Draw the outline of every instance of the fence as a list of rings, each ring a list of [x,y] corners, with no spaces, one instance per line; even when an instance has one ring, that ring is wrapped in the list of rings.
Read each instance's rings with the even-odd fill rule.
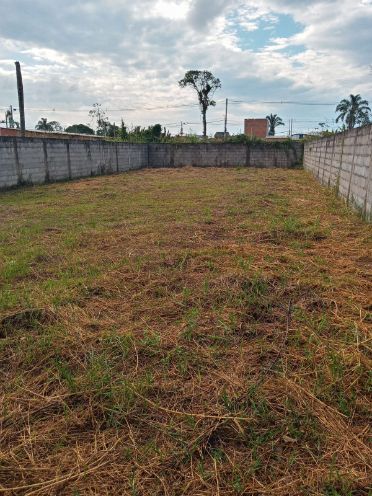
[[[369,221],[372,217],[372,125],[369,125],[329,137],[307,143],[304,152],[304,167],[312,171],[321,183],[335,188],[336,192],[351,205],[361,211]]]

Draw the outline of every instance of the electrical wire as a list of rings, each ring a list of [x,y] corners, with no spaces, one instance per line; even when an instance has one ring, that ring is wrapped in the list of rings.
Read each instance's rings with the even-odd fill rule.
[[[191,107],[200,106],[197,104],[182,104],[180,105],[171,105],[155,107],[128,108],[108,109],[104,108],[103,110],[106,112],[120,112],[149,111],[158,110],[171,109]],[[43,108],[25,108],[25,110],[32,112],[32,111],[43,112],[56,112],[60,113],[81,112],[89,112],[92,108],[76,109],[63,109],[53,108],[49,109]],[[9,107],[0,106],[0,110],[7,110]]]
[[[229,103],[238,105],[241,104],[252,104],[275,105],[288,105],[311,106],[335,106],[338,104],[334,103],[330,103],[310,102],[288,101],[257,101],[233,100],[229,101]]]
[[[287,101],[283,100],[279,101],[270,101],[248,100],[229,99],[229,104],[235,105],[248,104],[277,105],[279,104],[284,105],[316,106],[335,106],[338,105],[334,103],[314,102],[292,101]],[[171,109],[199,107],[198,103],[193,104],[179,104],[159,106],[130,107],[126,108],[114,108],[103,109],[107,112],[125,112],[148,111]],[[49,112],[67,113],[74,112],[89,112],[92,108],[76,109],[40,108],[34,108],[31,107],[24,109],[28,111]],[[1,111],[9,108],[9,106],[0,106]],[[216,101],[220,103],[225,102],[224,98]]]

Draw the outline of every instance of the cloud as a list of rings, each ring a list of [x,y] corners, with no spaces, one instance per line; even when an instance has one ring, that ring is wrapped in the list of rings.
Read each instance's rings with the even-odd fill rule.
[[[345,57],[360,61],[366,61],[372,48],[372,36],[371,32],[372,18],[372,2],[349,0],[321,0],[309,2],[300,0],[271,0],[262,0],[261,4],[276,10],[280,8],[285,13],[289,14],[304,27],[302,31],[287,40],[291,44],[300,44],[309,49],[313,49],[325,52],[338,51],[344,53]]]
[[[213,3],[209,0],[193,0],[188,18],[189,22],[194,28],[199,30],[204,29],[214,21],[217,17],[221,16],[224,12],[232,3],[228,0],[213,0]]]
[[[190,1],[188,0],[170,1],[172,0],[159,0],[154,3],[154,6],[152,10],[150,10],[150,15],[156,17],[162,17],[174,20],[183,19],[187,17],[190,7]]]
[[[132,111],[111,112],[110,118],[117,121],[122,115],[130,123],[143,124],[199,120],[198,110],[190,107],[149,111],[149,108],[195,103],[193,92],[179,89],[177,82],[185,71],[192,68],[212,70],[222,80],[223,88],[215,97],[222,100],[226,96],[247,100],[270,100],[293,99],[319,101],[337,101],[352,92],[362,92],[364,97],[372,99],[372,77],[370,70],[372,47],[372,3],[368,0],[314,0],[253,0],[248,3],[242,0],[106,0],[66,0],[57,8],[45,0],[2,0],[2,14],[0,18],[0,106],[15,104],[17,98],[14,80],[14,60],[21,60],[26,92],[26,106],[39,109],[56,108],[64,111],[51,113],[51,117],[59,119],[65,124],[87,120],[87,113],[79,112],[98,100],[108,109],[137,109]],[[276,111],[312,116],[311,112],[324,119],[324,109],[291,109],[283,106],[273,109],[263,105],[253,104],[248,107],[234,108],[233,118],[243,120],[246,110],[258,115]],[[31,127],[40,116],[41,110],[27,112],[27,122]],[[223,117],[223,103],[210,112],[210,121]],[[296,32],[287,30],[284,15],[296,22]],[[328,116],[334,115],[331,107]]]

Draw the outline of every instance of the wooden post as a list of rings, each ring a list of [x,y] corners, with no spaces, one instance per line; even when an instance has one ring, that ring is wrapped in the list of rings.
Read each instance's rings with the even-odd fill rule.
[[[17,60],[15,63],[16,68],[17,84],[18,96],[19,106],[20,118],[21,136],[25,138],[25,121],[24,100],[24,94],[22,76],[20,64]]]

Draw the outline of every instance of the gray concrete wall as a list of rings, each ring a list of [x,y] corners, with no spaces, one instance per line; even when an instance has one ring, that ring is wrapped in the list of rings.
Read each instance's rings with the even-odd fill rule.
[[[350,204],[359,210],[368,220],[372,220],[372,125],[369,125],[315,141],[308,142],[305,146],[304,155],[304,167],[313,172],[321,183],[335,188],[336,192]]]
[[[303,146],[301,143],[292,143],[291,148],[283,144],[250,144],[252,145],[230,143],[206,144],[149,144],[149,167],[181,167],[189,165],[199,167],[208,167],[212,166],[221,167],[261,167],[265,168],[282,167],[293,167],[302,162]]]
[[[113,142],[22,138],[9,138],[1,137],[0,142],[0,188],[7,188],[24,184],[36,184],[120,172],[146,167],[148,159],[148,147],[144,144],[112,143]]]
[[[91,141],[0,137],[0,188],[7,188],[25,184],[36,184],[121,172],[148,167],[181,167],[190,165],[201,167],[292,167],[302,162],[302,144],[294,143],[289,147],[285,144],[254,144],[250,145],[226,143],[214,144],[140,144]]]

